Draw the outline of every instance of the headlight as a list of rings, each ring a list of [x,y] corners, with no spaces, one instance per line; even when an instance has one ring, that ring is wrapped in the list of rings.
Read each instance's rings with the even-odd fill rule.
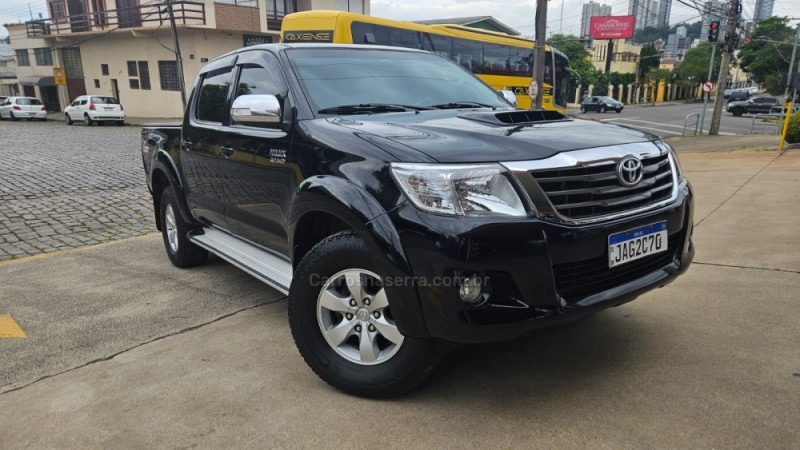
[[[433,213],[458,216],[475,216],[492,215],[525,216],[527,213],[521,199],[508,178],[506,169],[496,164],[464,165],[414,164],[392,163],[391,168],[395,180],[406,195],[417,208]]]

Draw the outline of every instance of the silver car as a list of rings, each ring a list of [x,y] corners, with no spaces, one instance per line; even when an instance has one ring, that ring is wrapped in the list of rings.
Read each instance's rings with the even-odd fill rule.
[[[35,120],[43,121],[47,120],[47,112],[43,104],[39,99],[30,97],[7,97],[0,105],[0,120],[8,119],[16,121],[20,119]]]

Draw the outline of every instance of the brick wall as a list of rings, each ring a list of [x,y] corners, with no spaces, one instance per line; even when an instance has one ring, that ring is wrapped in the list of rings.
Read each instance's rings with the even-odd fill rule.
[[[259,8],[255,7],[241,6],[216,3],[214,4],[216,19],[216,29],[248,31],[260,32]]]

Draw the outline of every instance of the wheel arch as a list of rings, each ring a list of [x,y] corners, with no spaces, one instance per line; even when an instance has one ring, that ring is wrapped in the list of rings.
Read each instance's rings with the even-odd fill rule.
[[[363,189],[342,178],[321,176],[307,179],[300,185],[289,212],[289,237],[293,268],[297,267],[302,259],[319,241],[338,231],[352,230],[360,236],[371,253],[374,264],[380,274],[388,278],[413,280],[413,276],[410,265],[401,244],[399,236],[389,216],[376,199]],[[422,338],[429,338],[415,285],[410,283],[387,283],[386,289],[398,327],[404,335]],[[332,230],[330,234],[322,235]]]
[[[192,217],[185,198],[184,193],[183,184],[177,170],[177,166],[169,153],[162,149],[159,149],[153,159],[151,167],[150,180],[153,202],[153,211],[157,229],[161,232],[161,199],[163,191],[167,186],[172,186],[175,190],[180,212],[187,222],[193,222]]]

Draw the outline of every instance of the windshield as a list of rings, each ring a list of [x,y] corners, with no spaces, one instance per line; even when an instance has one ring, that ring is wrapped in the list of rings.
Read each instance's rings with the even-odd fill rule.
[[[346,105],[404,105],[421,108],[433,106],[468,103],[507,109],[512,108],[496,92],[461,67],[441,57],[425,53],[364,49],[291,49],[287,52],[305,92],[315,111]]]
[[[19,98],[16,100],[16,104],[21,105],[42,105],[42,104],[38,99],[32,98]]]
[[[91,97],[91,103],[100,104],[104,104],[113,105],[118,104],[118,102],[115,98],[109,97],[101,97],[93,96],[95,97]]]

